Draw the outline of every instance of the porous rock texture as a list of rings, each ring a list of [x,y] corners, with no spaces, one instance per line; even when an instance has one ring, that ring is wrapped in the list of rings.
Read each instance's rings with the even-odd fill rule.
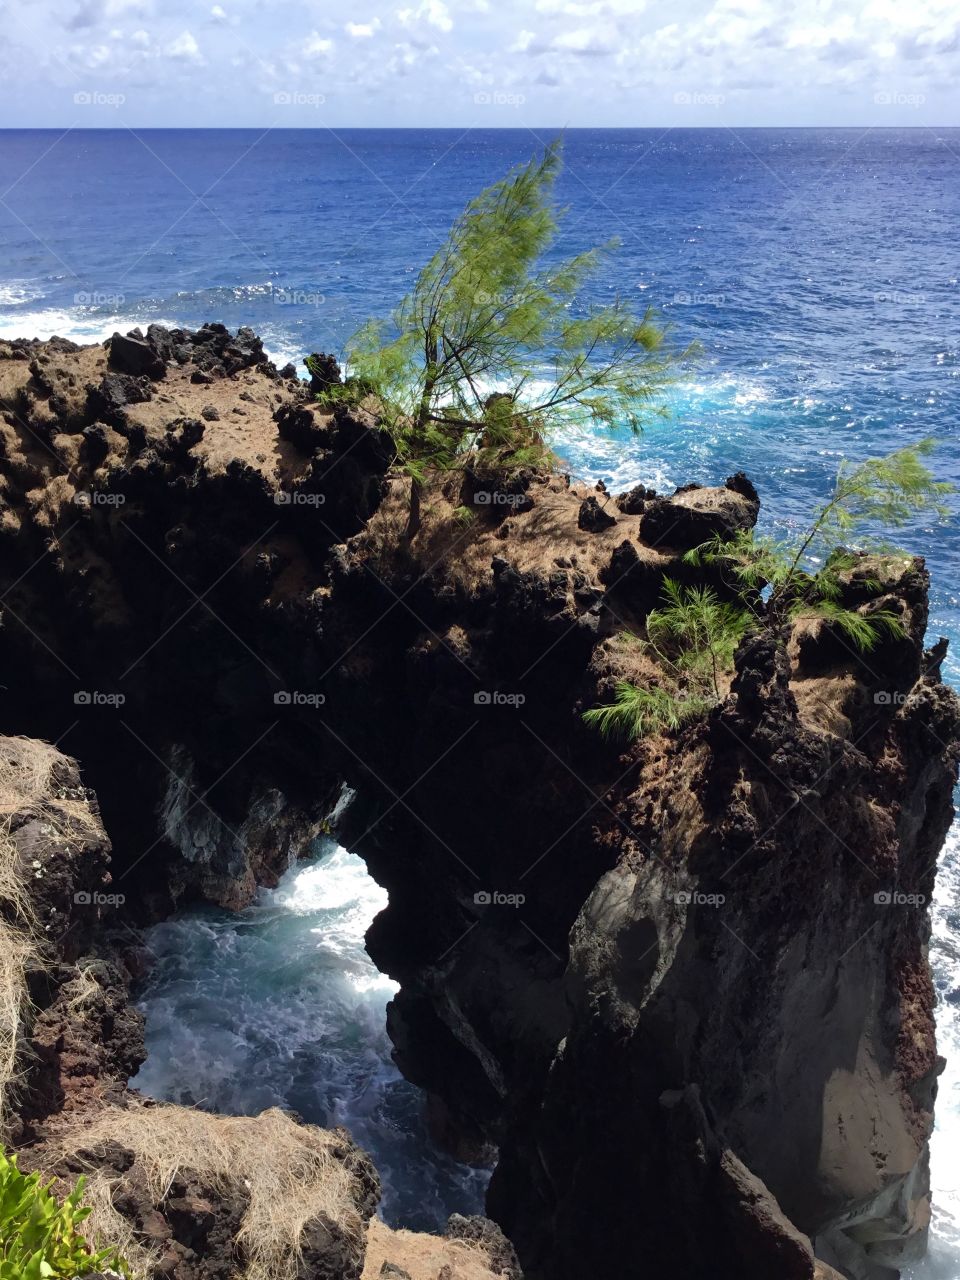
[[[83,786],[76,762],[41,742],[0,736],[3,830],[0,844],[0,936],[5,958],[21,939],[26,945],[24,1000],[9,1000],[13,978],[3,969],[3,999],[0,1009],[0,1044],[12,1037],[17,1049],[10,1078],[2,1081],[3,1120],[0,1141],[18,1149],[22,1171],[39,1170],[65,1191],[81,1176],[108,1179],[110,1200],[127,1238],[150,1269],[137,1271],[137,1280],[231,1280],[245,1273],[247,1257],[237,1237],[249,1198],[243,1169],[224,1179],[181,1166],[158,1197],[135,1163],[134,1153],[115,1142],[84,1144],[81,1134],[106,1110],[123,1110],[137,1103],[126,1082],[144,1060],[143,1019],[130,1000],[131,981],[139,963],[137,935],[124,923],[123,896],[111,891],[111,850],[94,793]],[[342,1129],[330,1135],[331,1160],[343,1167],[349,1192],[342,1219],[332,1220],[318,1209],[302,1230],[300,1280],[359,1280],[365,1260],[365,1227],[379,1202],[380,1180],[369,1159]],[[39,770],[47,774],[45,787],[35,785]]]
[[[616,748],[582,725],[580,712],[609,698],[614,679],[656,679],[636,636],[669,576],[728,590],[718,572],[683,559],[695,543],[752,526],[758,498],[746,476],[662,496],[640,489],[614,500],[555,475],[527,475],[498,490],[450,477],[424,494],[424,526],[411,544],[403,538],[409,482],[392,469],[392,447],[369,409],[327,411],[263,359],[255,338],[208,329],[132,335],[163,363],[162,375],[140,349],[21,343],[0,347],[3,658],[22,678],[3,692],[2,726],[65,741],[100,794],[131,928],[197,896],[240,907],[319,832],[345,782],[355,794],[336,828],[391,896],[367,937],[373,960],[402,984],[388,1019],[400,1069],[428,1092],[434,1133],[465,1159],[499,1158],[487,1203],[533,1280],[673,1274],[693,1280],[811,1280],[832,1274],[887,1280],[923,1246],[929,1208],[927,1154],[937,1077],[926,909],[951,808],[960,732],[955,699],[939,680],[942,645],[925,654],[927,572],[915,558],[858,564],[843,587],[851,607],[896,609],[906,630],[861,659],[825,624],[749,635],[720,706],[680,734]]]

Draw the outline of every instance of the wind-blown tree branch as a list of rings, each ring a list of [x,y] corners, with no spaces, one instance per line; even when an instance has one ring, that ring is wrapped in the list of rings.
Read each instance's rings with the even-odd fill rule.
[[[503,466],[518,467],[547,458],[544,435],[566,423],[587,421],[609,427],[625,424],[638,433],[649,415],[663,412],[659,399],[676,358],[664,352],[664,333],[649,310],[639,317],[620,298],[607,305],[585,305],[580,296],[615,241],[557,262],[545,260],[557,236],[560,213],[554,202],[554,185],[560,169],[560,144],[556,143],[479,194],[460,213],[443,244],[420,271],[416,283],[389,320],[371,321],[352,338],[346,348],[347,384],[324,393],[327,400],[372,392],[379,401],[383,422],[393,438],[399,463],[411,474],[411,499],[407,533],[411,538],[419,527],[422,489],[428,474],[461,466],[473,451],[485,450]]]
[[[936,481],[923,461],[934,449],[934,441],[926,440],[855,466],[845,462],[840,466],[831,495],[820,505],[806,529],[796,539],[774,539],[743,530],[727,538],[717,537],[686,553],[684,560],[693,565],[713,565],[722,575],[734,601],[722,604],[711,588],[681,587],[668,578],[664,585],[665,606],[648,614],[646,647],[657,659],[668,685],[645,689],[622,680],[615,683],[613,702],[584,712],[583,719],[607,735],[634,738],[650,731],[672,730],[706,712],[721,700],[722,680],[732,673],[735,649],[748,628],[764,625],[780,626],[803,618],[818,618],[841,634],[855,653],[868,654],[885,635],[896,637],[905,634],[900,614],[878,604],[856,609],[843,605],[845,577],[858,566],[858,555],[836,544],[854,538],[861,549],[871,549],[892,559],[904,556],[876,542],[877,535],[902,526],[924,514],[943,519],[948,513],[944,499],[954,490],[950,483]],[[859,584],[879,597],[884,590],[881,581],[861,576]]]
[[[944,500],[953,490],[951,483],[937,481],[923,460],[935,449],[935,440],[927,439],[855,466],[846,461],[840,464],[831,496],[819,507],[807,529],[793,540],[757,536],[752,530],[740,532],[728,541],[714,539],[686,554],[690,563],[713,563],[726,570],[756,611],[760,591],[770,589],[761,612],[779,623],[804,615],[818,615],[838,626],[863,653],[876,645],[883,631],[896,632],[897,619],[887,611],[875,610],[866,616],[839,606],[843,574],[855,566],[857,558],[840,545],[853,538],[862,549],[871,548],[890,557],[901,555],[876,539],[925,514],[940,520],[949,514]],[[820,565],[816,569],[804,567],[811,561]]]

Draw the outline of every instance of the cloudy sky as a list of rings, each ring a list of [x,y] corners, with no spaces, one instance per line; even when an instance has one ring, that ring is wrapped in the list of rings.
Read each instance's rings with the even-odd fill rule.
[[[485,126],[930,125],[960,124],[960,3],[956,0],[555,0],[297,0],[224,0],[210,5],[168,0],[0,0],[0,126]]]

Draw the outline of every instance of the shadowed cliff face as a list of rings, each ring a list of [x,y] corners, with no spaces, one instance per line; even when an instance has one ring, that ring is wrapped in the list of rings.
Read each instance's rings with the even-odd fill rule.
[[[642,659],[619,639],[656,605],[665,573],[692,580],[681,553],[709,536],[753,524],[757,498],[745,477],[668,497],[574,493],[561,478],[528,476],[507,490],[473,475],[433,490],[414,546],[403,546],[405,482],[389,473],[390,449],[370,416],[320,413],[300,384],[267,366],[254,337],[211,330],[102,347],[15,344],[1,353],[3,658],[18,675],[3,694],[3,728],[57,738],[84,763],[114,841],[114,884],[126,887],[131,926],[195,895],[239,907],[319,825],[344,780],[358,793],[338,832],[391,894],[367,938],[374,961],[403,984],[389,1014],[399,1067],[427,1090],[436,1134],[467,1159],[500,1151],[489,1207],[517,1244],[527,1274],[548,1279],[657,1270],[693,1278],[827,1275],[812,1253],[855,1276],[883,1280],[924,1240],[927,1208],[926,1153],[937,1074],[925,911],[951,809],[959,729],[954,697],[939,683],[938,653],[923,655],[927,578],[919,560],[886,567],[882,596],[908,630],[861,661],[824,629],[748,637],[729,694],[708,718],[670,741],[652,737],[621,755],[582,726],[580,711],[607,698],[613,677],[643,678]]]

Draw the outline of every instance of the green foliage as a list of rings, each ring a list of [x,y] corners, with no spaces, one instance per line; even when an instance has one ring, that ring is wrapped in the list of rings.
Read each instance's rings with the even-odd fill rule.
[[[735,650],[749,624],[819,618],[836,630],[859,654],[869,653],[885,637],[903,637],[903,621],[895,611],[875,605],[852,610],[841,603],[848,576],[859,567],[858,556],[833,546],[834,540],[857,535],[860,544],[870,546],[872,531],[898,528],[920,515],[945,516],[944,500],[953,486],[936,481],[924,462],[934,444],[928,439],[859,465],[841,464],[831,496],[821,505],[805,532],[795,540],[776,539],[741,530],[727,539],[716,537],[685,554],[687,564],[714,566],[735,597],[735,603],[723,603],[711,588],[683,588],[668,578],[664,587],[665,605],[647,616],[647,643],[678,691],[642,690],[624,681],[618,684],[614,703],[585,712],[584,719],[604,732],[637,735],[655,729],[672,729],[720,700],[722,676],[731,672]],[[858,587],[879,597],[884,587],[878,579],[858,575]],[[822,564],[812,573],[802,566],[819,551]],[[891,562],[902,556],[885,551]]]
[[[632,740],[651,732],[676,729],[689,720],[699,717],[708,707],[709,703],[696,698],[680,697],[658,686],[645,689],[626,681],[617,681],[615,688],[615,701],[611,704],[593,708],[583,713],[584,721],[601,732],[605,737]]]
[[[748,624],[749,614],[744,608],[720,601],[712,589],[705,587],[684,588],[668,577],[664,582],[663,593],[666,603],[662,608],[652,611],[647,617],[647,636],[657,655],[678,673],[684,673],[698,682],[708,681],[714,698],[720,698],[719,673],[732,666],[733,656]]]
[[[91,1211],[81,1205],[84,1180],[80,1178],[74,1190],[61,1205],[51,1191],[52,1182],[44,1186],[38,1173],[23,1175],[18,1168],[15,1156],[7,1156],[0,1148],[0,1280],[72,1280],[76,1277],[108,1268],[129,1274],[129,1270],[112,1249],[92,1253],[78,1227]]]
[[[721,674],[732,666],[733,655],[751,618],[746,609],[720,601],[714,591],[705,587],[684,588],[668,577],[663,584],[664,605],[647,616],[647,648],[655,655],[674,688],[655,686],[645,689],[626,681],[616,682],[614,702],[585,712],[582,719],[608,737],[633,738],[650,732],[673,730],[703,714],[721,698]]]
[[[920,514],[931,514],[940,519],[948,513],[943,501],[952,491],[953,486],[944,482],[937,482],[922,460],[935,449],[935,440],[928,438],[920,442],[855,466],[844,461],[839,468],[833,496],[822,508],[797,553],[796,562],[817,542],[830,546],[869,525],[886,529],[900,528]]]
[[[556,143],[485,190],[467,205],[390,320],[370,321],[348,342],[346,357],[355,387],[331,388],[326,399],[352,397],[356,386],[375,390],[401,463],[412,476],[415,496],[430,471],[460,467],[466,455],[479,453],[480,470],[542,464],[548,456],[543,434],[570,421],[629,426],[639,432],[648,413],[661,412],[656,399],[668,380],[672,359],[662,351],[664,335],[650,311],[639,317],[621,299],[604,306],[585,306],[580,293],[614,242],[545,267],[542,260],[557,236],[559,214],[552,194],[560,166],[560,144]]]
[[[820,506],[807,530],[796,540],[779,540],[755,536],[752,531],[741,531],[728,541],[714,539],[686,554],[691,563],[725,562],[742,585],[755,590],[770,584],[776,593],[790,594],[804,576],[802,566],[806,557],[819,553],[828,565],[818,575],[824,597],[829,593],[830,577],[836,584],[838,572],[855,564],[854,558],[835,551],[836,544],[856,537],[860,546],[874,545],[873,531],[898,529],[922,514],[942,518],[948,514],[944,499],[954,490],[951,484],[937,481],[924,462],[936,445],[931,438],[855,466],[845,461],[839,467],[832,495]]]
[[[884,634],[903,635],[901,620],[889,610],[874,610],[866,614],[842,607],[838,602],[843,586],[843,573],[856,568],[857,557],[834,547],[836,540],[855,537],[862,547],[874,544],[873,531],[898,529],[919,515],[946,516],[945,499],[954,486],[936,481],[924,461],[935,445],[928,439],[855,466],[842,462],[830,498],[820,506],[807,530],[796,540],[767,538],[743,530],[727,541],[716,538],[686,554],[689,563],[720,565],[731,585],[740,590],[745,603],[757,614],[783,620],[819,616],[837,628],[862,654],[874,648]],[[812,574],[803,568],[806,559],[815,555],[825,563]],[[879,593],[882,584],[863,579],[862,585]],[[759,593],[770,587],[769,599],[764,601]]]
[[[790,614],[791,620],[798,620],[804,617],[818,617],[831,624],[863,655],[874,649],[884,634],[895,639],[904,635],[902,619],[890,610],[878,609],[868,614],[862,614],[856,610],[845,608],[830,599],[823,599],[808,603],[801,602],[791,607]]]

